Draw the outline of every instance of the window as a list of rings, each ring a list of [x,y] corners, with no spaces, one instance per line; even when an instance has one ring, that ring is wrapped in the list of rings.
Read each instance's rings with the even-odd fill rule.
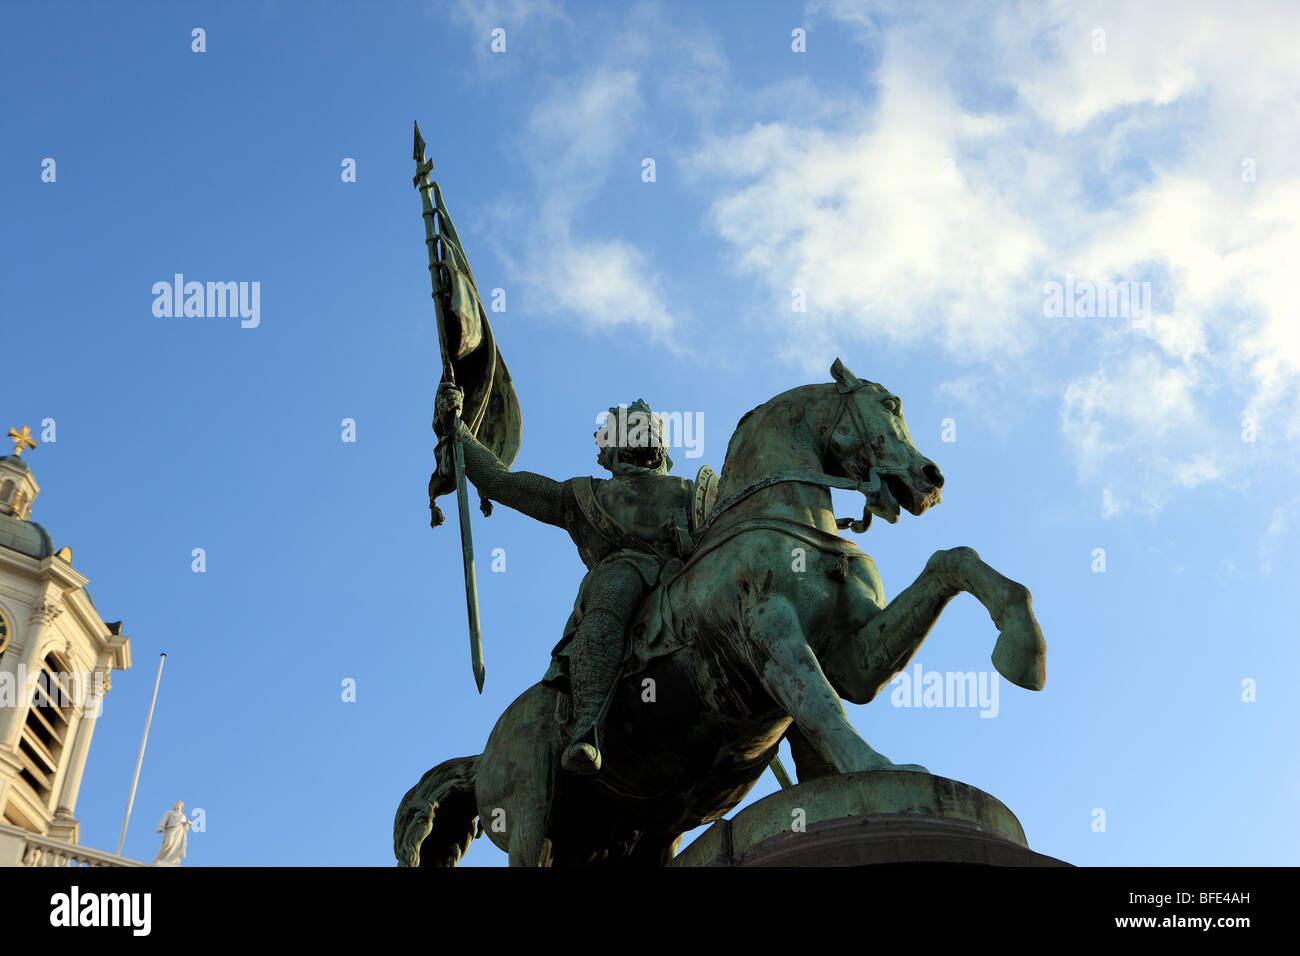
[[[40,802],[48,803],[52,795],[53,782],[58,768],[74,708],[68,669],[56,655],[51,653],[45,659],[35,687],[19,742],[19,754],[23,767],[18,775],[35,793]]]

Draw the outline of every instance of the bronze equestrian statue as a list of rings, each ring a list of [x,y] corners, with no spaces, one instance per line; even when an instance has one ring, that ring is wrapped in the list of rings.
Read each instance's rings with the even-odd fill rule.
[[[866,497],[861,532],[875,515],[893,524],[903,509],[917,516],[939,501],[944,477],[913,445],[898,398],[876,383],[859,380],[836,359],[830,382],[791,389],[744,415],[730,441],[720,479],[704,468],[695,483],[668,476],[669,460],[637,442],[602,447],[602,462],[614,477],[555,482],[544,476],[510,472],[463,429],[466,473],[483,495],[569,531],[589,571],[548,675],[517,698],[496,723],[482,754],[448,760],[431,769],[404,798],[395,818],[394,849],[401,866],[455,866],[479,831],[508,853],[510,865],[662,865],[672,858],[683,833],[722,818],[746,796],[789,735],[801,779],[807,771],[927,770],[917,765],[897,765],[873,749],[850,724],[841,699],[867,704],[908,663],[951,598],[965,590],[986,606],[999,633],[991,658],[998,672],[1018,686],[1039,691],[1045,682],[1045,644],[1026,588],[991,569],[969,547],[935,552],[918,578],[889,602],[873,560],[839,534],[829,489],[852,488]],[[455,390],[442,390],[438,401],[455,405]]]

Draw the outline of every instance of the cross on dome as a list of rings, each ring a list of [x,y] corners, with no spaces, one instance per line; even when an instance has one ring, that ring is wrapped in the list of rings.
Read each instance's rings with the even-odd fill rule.
[[[37,440],[31,437],[31,431],[29,426],[23,426],[21,431],[11,428],[8,430],[8,437],[15,442],[15,446],[13,455],[17,457],[26,449],[31,448],[35,448],[39,444]]]

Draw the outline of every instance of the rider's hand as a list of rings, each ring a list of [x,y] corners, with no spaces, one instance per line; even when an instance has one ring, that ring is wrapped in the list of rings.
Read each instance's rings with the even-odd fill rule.
[[[464,395],[462,390],[452,383],[444,381],[440,385],[437,392],[435,403],[435,429],[437,429],[445,422],[459,417],[463,408]]]

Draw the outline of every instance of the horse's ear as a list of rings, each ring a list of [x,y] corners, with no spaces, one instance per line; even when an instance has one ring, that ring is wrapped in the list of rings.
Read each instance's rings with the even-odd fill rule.
[[[861,383],[857,378],[842,362],[839,358],[836,358],[831,368],[831,373],[834,380],[845,390],[849,390]]]

